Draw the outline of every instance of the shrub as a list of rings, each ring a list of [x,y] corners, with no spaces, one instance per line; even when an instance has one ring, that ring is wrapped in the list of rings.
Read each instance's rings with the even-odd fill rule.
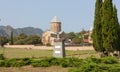
[[[66,60],[66,59],[61,62],[62,67],[71,67],[68,60]]]
[[[21,59],[21,60],[24,66],[25,65],[30,65],[31,63],[31,59],[29,58],[25,58]]]
[[[99,69],[97,64],[93,63],[88,63],[90,64],[83,64],[83,65],[79,67],[69,71],[70,72],[99,72],[98,69]]]
[[[78,67],[69,71],[70,72],[119,72],[120,71],[120,67],[117,59],[112,57],[107,57],[99,59],[98,58],[90,57],[91,58],[84,59],[83,63],[78,66],[80,67],[76,66]]]
[[[64,58],[64,59],[61,63],[62,67],[79,67],[82,63],[83,65],[83,60],[82,59],[72,58]]]
[[[93,57],[90,57],[86,59],[86,62],[91,63],[91,62],[96,63],[97,63],[97,64],[101,62],[101,60],[97,58]]]
[[[2,60],[0,60],[0,67],[3,67],[4,65],[4,61]]]
[[[48,61],[46,60],[33,60],[31,64],[33,67],[49,67],[50,65]]]
[[[4,60],[5,58],[3,54],[0,54],[0,60]]]
[[[5,67],[10,67],[15,66],[16,62],[16,59],[8,59],[6,60],[5,61]]]
[[[49,43],[47,43],[46,46],[51,46],[51,44]]]
[[[38,62],[32,63],[33,68],[34,67],[49,67],[50,66],[49,62],[45,61],[39,61],[41,62],[36,63]]]
[[[83,63],[84,65],[84,63],[83,59],[73,58],[72,59],[73,63],[72,61],[73,65],[71,66],[76,67],[78,67],[82,65]]]
[[[32,65],[34,67],[47,67],[55,65],[65,67],[74,67],[76,68],[69,71],[72,72],[116,72],[120,70],[119,62],[118,62],[116,58],[111,57],[107,57],[99,59],[94,57],[91,57],[86,59],[70,58],[57,58],[51,57],[49,58],[41,58],[43,59],[39,58],[38,59],[24,58],[19,58],[21,59],[16,58],[10,59],[0,60],[0,67],[4,67],[2,66],[9,67],[19,67],[27,65]]]
[[[44,67],[55,65],[59,66],[60,65],[63,67],[76,67],[80,65],[83,61],[79,59],[75,58],[58,58],[50,57],[52,58],[47,58],[40,60],[32,60],[32,65],[36,67],[36,66],[39,67],[43,66]]]
[[[82,67],[81,65],[81,71],[88,72],[93,71],[91,70],[96,70],[97,66],[97,64],[95,63],[88,63],[90,64],[86,64]]]
[[[110,64],[114,64],[118,63],[118,60],[114,57],[103,57],[105,58],[101,58],[101,63]]]
[[[87,63],[85,64],[84,64],[81,66],[77,68],[69,70],[69,72],[110,72],[110,69],[111,67],[104,64],[105,65],[99,65],[95,63]]]
[[[114,67],[110,68],[109,72],[119,72],[120,71],[120,67]]]
[[[19,67],[27,65],[29,65],[31,61],[29,61],[31,60],[27,58],[19,59],[15,58],[13,59],[9,59],[5,60],[5,67]]]
[[[53,57],[45,59],[46,60],[51,64],[49,65],[60,65],[63,59],[61,58],[56,58]]]

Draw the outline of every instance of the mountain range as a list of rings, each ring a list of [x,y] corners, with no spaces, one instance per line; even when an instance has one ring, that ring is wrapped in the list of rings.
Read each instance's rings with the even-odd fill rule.
[[[14,37],[15,36],[20,34],[23,33],[27,35],[37,35],[41,36],[43,32],[43,30],[38,28],[30,27],[18,28],[14,28],[8,25],[9,26],[0,26],[0,36],[5,36],[10,37],[12,30],[13,32]]]

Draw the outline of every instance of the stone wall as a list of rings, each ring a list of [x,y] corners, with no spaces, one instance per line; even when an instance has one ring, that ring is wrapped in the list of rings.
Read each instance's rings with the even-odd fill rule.
[[[48,50],[53,50],[54,47],[45,46],[41,46],[27,45],[5,45],[6,48],[18,48],[31,49],[35,49]],[[93,46],[81,46],[73,47],[75,46],[71,46],[69,47],[65,47],[65,50],[94,50]]]

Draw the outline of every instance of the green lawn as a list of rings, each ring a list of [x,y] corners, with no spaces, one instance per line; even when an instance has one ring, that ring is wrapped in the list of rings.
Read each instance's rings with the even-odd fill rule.
[[[37,57],[43,58],[46,57],[52,57],[53,55],[53,50],[42,50],[28,49],[20,49],[6,48],[2,49],[4,48],[0,48],[0,54],[2,54],[4,50],[4,56],[7,58],[23,58],[30,57],[28,58]],[[69,69],[72,69],[70,68],[63,68],[60,66],[45,67],[36,67],[26,66],[24,67],[19,67],[21,68],[17,67],[0,67],[0,71],[3,72],[68,72]],[[97,56],[97,53],[94,51],[78,51],[80,50],[74,51],[68,51],[67,49],[66,53],[66,57],[73,57],[84,58],[92,56],[92,55]]]
[[[3,48],[5,49],[1,48],[0,49],[0,54],[3,53],[4,50],[4,56],[7,58],[20,58],[31,57],[29,58],[34,57],[42,57],[40,58],[45,57],[52,57],[53,55],[53,50],[41,50],[37,49],[39,50],[31,49],[19,49],[15,48],[17,49],[9,48]],[[66,57],[75,57],[84,58],[92,56],[90,55],[97,56],[97,53],[96,52],[91,50],[87,51],[82,51],[76,50],[78,51],[66,51]]]
[[[120,65],[119,67],[119,62],[114,64],[111,64],[111,62],[115,63],[114,62],[116,61],[112,60],[108,59],[110,58],[102,59],[102,61],[98,59],[92,58],[87,58],[85,57],[88,57],[93,56],[98,57],[98,55],[95,51],[91,50],[81,51],[80,50],[74,51],[68,51],[67,49],[66,53],[66,57],[73,57],[82,58],[86,58],[86,59],[82,59],[80,60],[86,60],[84,64],[84,61],[83,62],[83,66],[78,67],[80,68],[74,67],[68,67],[64,68],[61,66],[55,66],[57,65],[53,66],[55,65],[48,67],[34,67],[31,65],[19,67],[0,67],[0,72],[66,72],[74,70],[76,70],[75,72],[78,70],[84,69],[84,68],[88,69],[86,68],[91,68],[92,65],[92,69],[94,69],[93,71],[97,69],[102,70],[102,69],[104,70],[105,69],[107,71],[107,69],[104,68],[106,68],[108,68],[115,71],[118,72]],[[28,58],[37,57],[37,58],[40,57],[40,59],[43,58],[48,57],[52,57],[53,55],[53,50],[43,50],[27,49],[19,49],[15,48],[17,49],[9,48],[0,48],[0,54],[2,54],[4,50],[4,56],[7,58],[23,58],[30,57]],[[109,62],[110,64],[106,64]],[[82,63],[82,62],[83,61],[79,62]],[[99,61],[101,62],[96,62]],[[103,66],[104,64],[104,67]],[[111,68],[112,66],[112,69]],[[117,67],[119,68],[116,68]]]

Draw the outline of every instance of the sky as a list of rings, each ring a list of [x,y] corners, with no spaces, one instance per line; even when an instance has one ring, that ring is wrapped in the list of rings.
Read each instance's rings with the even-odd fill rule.
[[[60,20],[62,23],[62,31],[69,32],[79,32],[83,29],[88,30],[92,27],[93,27],[94,15],[95,5],[95,1],[97,0],[0,0],[0,25],[4,25],[5,26],[9,25],[15,28],[32,27],[39,28],[43,30],[43,31],[51,29],[50,28],[50,22],[54,16],[58,16]],[[113,0],[113,2],[116,6],[118,11],[118,15],[119,21],[120,23],[120,0]]]

